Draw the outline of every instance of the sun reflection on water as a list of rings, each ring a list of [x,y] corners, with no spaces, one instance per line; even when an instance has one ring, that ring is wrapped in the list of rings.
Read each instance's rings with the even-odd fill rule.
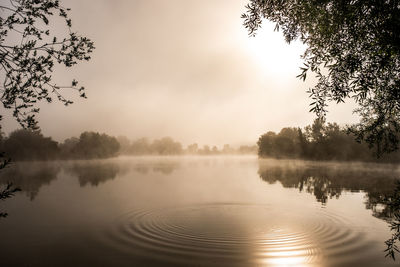
[[[255,255],[259,259],[256,264],[263,266],[278,266],[282,267],[286,266],[309,267],[316,266],[316,250],[309,237],[303,234],[299,234],[294,232],[291,233],[287,231],[279,230],[266,236],[265,243],[261,245],[260,251]]]

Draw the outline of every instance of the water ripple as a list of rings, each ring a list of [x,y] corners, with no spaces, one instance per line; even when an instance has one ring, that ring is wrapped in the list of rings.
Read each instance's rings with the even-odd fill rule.
[[[314,213],[307,215],[300,213],[294,214],[281,208],[267,205],[228,203],[216,203],[212,204],[140,210],[127,213],[119,217],[101,240],[127,256],[148,257],[164,262],[188,265],[227,265],[308,266],[331,265],[340,265],[361,259],[366,259],[370,247],[361,231],[355,231],[345,219],[336,214],[329,213],[324,209],[316,209]]]

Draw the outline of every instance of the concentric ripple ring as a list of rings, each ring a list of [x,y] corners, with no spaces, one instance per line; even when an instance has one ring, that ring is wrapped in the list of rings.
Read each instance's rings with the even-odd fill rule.
[[[346,221],[338,215],[320,209],[315,212],[312,217],[301,214],[293,214],[281,208],[268,205],[233,203],[213,203],[196,205],[137,210],[121,215],[103,237],[103,241],[128,257],[133,255],[154,258],[160,261],[188,265],[193,262],[197,265],[218,265],[222,263],[226,265],[257,265],[264,264],[268,266],[317,266],[329,257],[345,261],[357,261],[357,258],[364,258],[368,250],[368,242],[363,241],[363,234],[359,231],[354,231],[346,227]]]

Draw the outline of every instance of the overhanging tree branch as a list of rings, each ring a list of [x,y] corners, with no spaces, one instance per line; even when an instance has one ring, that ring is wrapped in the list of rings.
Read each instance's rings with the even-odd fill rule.
[[[298,1],[292,0],[250,0],[247,6],[247,12],[242,15],[245,27],[248,31],[250,36],[254,36],[262,24],[263,18],[276,23],[275,29],[282,31],[286,41],[290,42],[297,39],[306,44],[307,48],[302,56],[305,63],[298,78],[305,80],[308,72],[316,73],[317,83],[309,92],[312,99],[311,110],[319,117],[325,117],[327,110],[327,103],[332,102],[340,103],[352,98],[360,106],[354,112],[362,117],[360,122],[348,130],[356,134],[357,140],[368,142],[371,147],[375,147],[376,153],[379,157],[382,153],[394,151],[399,148],[400,123],[400,2],[396,0],[380,1],[368,0],[364,1],[332,0],[321,1],[317,0]]]
[[[84,87],[78,87],[78,82],[74,79],[69,86],[59,86],[52,80],[53,67],[57,64],[71,67],[83,60],[90,60],[90,55],[94,49],[94,43],[88,38],[71,31],[72,22],[68,16],[69,9],[62,7],[58,0],[11,0],[0,6],[2,13],[0,19],[0,74],[4,79],[0,99],[4,108],[13,109],[13,113],[18,122],[25,128],[37,128],[37,122],[34,116],[39,112],[39,108],[34,108],[38,101],[52,102],[54,96],[65,105],[70,105],[72,101],[64,97],[59,90],[69,88],[77,91],[81,97],[86,97]],[[59,39],[51,32],[51,20],[58,16],[64,21],[67,29],[66,37]]]

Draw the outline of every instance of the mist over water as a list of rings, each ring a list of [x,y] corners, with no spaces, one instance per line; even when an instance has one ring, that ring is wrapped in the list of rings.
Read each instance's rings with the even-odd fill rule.
[[[22,192],[1,205],[10,215],[0,221],[2,261],[7,266],[253,266],[385,266],[396,265],[393,261],[384,257],[385,241],[391,234],[383,212],[375,198],[393,188],[393,184],[399,173],[398,167],[394,165],[376,165],[357,163],[320,163],[309,161],[279,160],[259,160],[254,156],[208,157],[123,157],[107,160],[18,163],[0,177],[0,184],[10,180],[22,188]]]
[[[95,1],[63,0],[31,1],[9,0],[0,2],[0,93],[3,108],[0,117],[0,267],[20,267],[243,266],[296,266],[305,267],[362,266],[369,267],[398,265],[400,256],[400,152],[400,96],[399,92],[400,26],[398,1],[344,1],[168,0],[99,0]]]

